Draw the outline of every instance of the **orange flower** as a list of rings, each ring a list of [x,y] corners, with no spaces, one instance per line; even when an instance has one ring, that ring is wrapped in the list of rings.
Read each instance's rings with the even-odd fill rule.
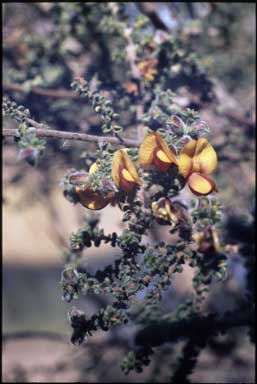
[[[158,133],[154,132],[150,132],[145,138],[139,149],[139,162],[142,167],[146,169],[150,169],[153,166],[157,168],[158,170],[163,172],[167,171],[171,164],[177,164],[175,153],[171,151],[171,150],[165,141],[161,137]]]
[[[106,190],[105,193],[98,191],[94,191],[91,186],[91,182],[89,176],[97,171],[98,167],[95,162],[90,168],[89,173],[83,172],[77,172],[70,176],[70,184],[74,185],[78,197],[81,204],[85,207],[92,210],[99,210],[105,207],[113,200],[115,193],[115,188],[111,181],[107,180],[103,180],[102,183]]]
[[[199,195],[207,195],[213,191],[218,191],[217,187],[214,181],[210,179],[207,175],[213,173],[217,167],[218,162],[216,153],[213,147],[208,142],[206,138],[201,138],[197,140],[190,140],[182,149],[180,153],[178,161],[179,171],[187,180],[189,187],[194,194]]]
[[[124,149],[120,149],[115,152],[113,157],[112,166],[112,177],[116,186],[125,192],[130,192],[138,185],[142,185],[136,169],[133,163]]]
[[[158,61],[155,59],[151,58],[143,61],[138,64],[138,69],[139,67],[140,72],[145,78],[148,81],[153,81],[155,76],[157,73],[157,67]]]
[[[123,85],[123,86],[129,94],[132,94],[137,95],[138,93],[138,87],[136,83],[132,82],[125,82]]]

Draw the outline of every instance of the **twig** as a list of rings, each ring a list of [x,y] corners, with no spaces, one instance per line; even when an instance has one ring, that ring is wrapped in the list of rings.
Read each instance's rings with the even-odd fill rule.
[[[3,90],[10,91],[12,91],[24,93],[32,93],[43,96],[55,98],[61,98],[76,99],[80,99],[79,95],[71,91],[69,91],[65,89],[45,89],[38,87],[33,87],[28,91],[21,85],[17,84],[4,82],[3,85]]]
[[[140,143],[136,140],[126,138],[122,138],[122,143],[119,138],[107,136],[99,136],[91,135],[83,133],[71,132],[61,131],[44,128],[43,129],[44,125],[38,123],[34,124],[35,123],[32,119],[27,119],[34,126],[38,125],[42,128],[34,128],[34,127],[28,129],[28,132],[33,132],[37,137],[52,138],[88,142],[102,142],[115,144],[120,145],[126,145],[132,147],[138,147]],[[2,131],[2,136],[11,137],[18,135],[18,130],[16,129],[4,128]]]
[[[124,37],[126,38],[127,42],[126,53],[127,57],[133,77],[138,81],[139,99],[142,100],[142,95],[141,82],[140,83],[141,77],[140,71],[136,63],[137,56],[136,53],[137,49],[131,37],[132,29],[130,28],[126,28],[124,32]],[[141,103],[137,103],[136,110],[136,118],[137,122],[140,122],[144,112],[144,108],[142,102]],[[142,142],[144,135],[143,127],[145,127],[140,123],[138,123],[137,127],[137,131],[138,141]]]
[[[154,3],[152,4],[150,4],[146,2],[138,2],[137,5],[140,11],[147,16],[148,16],[151,21],[155,27],[157,29],[166,31],[170,30],[168,28],[160,18],[155,8]]]

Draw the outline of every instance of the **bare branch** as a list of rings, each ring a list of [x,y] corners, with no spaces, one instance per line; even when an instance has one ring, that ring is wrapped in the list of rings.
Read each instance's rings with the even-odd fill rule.
[[[36,124],[41,126],[41,128],[35,128],[33,127],[28,129],[29,132],[33,132],[38,137],[51,138],[55,138],[59,139],[79,141],[90,142],[102,142],[115,144],[120,145],[124,145],[132,147],[138,147],[140,143],[136,140],[125,138],[122,139],[122,143],[119,138],[108,136],[98,136],[75,132],[70,132],[54,130],[43,128],[44,126],[38,123],[32,125],[36,126]],[[2,132],[2,136],[9,137],[13,137],[18,135],[18,129],[3,128]],[[27,119],[30,123],[34,120]]]
[[[124,37],[126,38],[127,42],[126,53],[127,57],[133,77],[138,81],[139,92],[142,93],[142,89],[141,88],[142,86],[140,82],[141,78],[140,71],[136,64],[137,54],[137,49],[131,37],[132,29],[130,28],[126,28],[124,32]],[[138,122],[140,122],[143,114],[144,112],[144,108],[141,102],[141,103],[137,103],[136,110],[136,118]],[[144,128],[143,124],[139,123],[137,126],[138,141],[142,141],[144,137]],[[141,96],[140,99],[141,100]]]
[[[32,88],[28,92],[22,85],[11,83],[4,82],[3,85],[3,90],[9,91],[13,91],[23,93],[32,93],[43,96],[54,98],[61,98],[76,99],[80,99],[79,95],[71,91],[69,91],[65,89],[45,89],[38,87],[30,87]]]

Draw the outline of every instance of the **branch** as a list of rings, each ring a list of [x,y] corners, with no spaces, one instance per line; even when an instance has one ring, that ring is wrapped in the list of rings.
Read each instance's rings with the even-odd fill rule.
[[[140,71],[136,64],[137,54],[137,49],[131,37],[132,29],[130,28],[126,28],[124,32],[124,36],[128,43],[126,49],[127,60],[128,60],[133,77],[138,81],[138,88],[140,95],[139,99],[142,100],[142,86],[140,81],[141,79]],[[137,122],[141,121],[142,116],[144,112],[144,107],[142,103],[141,101],[141,103],[137,103],[136,108],[136,116]],[[144,125],[140,123],[138,123],[137,130],[137,134],[139,142],[140,141],[142,141],[144,137]]]
[[[133,147],[138,147],[140,143],[136,140],[125,138],[122,139],[122,143],[119,138],[108,136],[99,136],[91,135],[83,133],[71,132],[61,131],[44,128],[44,125],[37,123],[30,119],[27,119],[30,124],[32,121],[34,126],[39,126],[42,128],[35,128],[33,127],[28,129],[28,132],[34,133],[37,137],[52,138],[88,142],[102,142],[115,144],[128,146]],[[3,128],[2,132],[2,136],[9,137],[13,137],[18,135],[18,129]]]
[[[167,31],[169,30],[168,28],[160,18],[157,12],[156,7],[156,6],[147,2],[138,2],[137,5],[140,11],[147,16],[148,16],[151,21],[156,29]]]
[[[248,326],[253,324],[253,313],[245,311],[242,313],[236,312],[228,318],[225,317],[221,318],[213,318],[210,316],[203,317],[199,316],[192,318],[178,320],[170,323],[167,321],[160,321],[145,327],[137,333],[135,341],[137,345],[144,345],[159,346],[167,342],[174,342],[179,339],[188,338],[198,334],[202,337],[211,336],[212,332],[226,331],[234,327],[239,327]]]
[[[27,94],[28,93],[32,93],[43,96],[55,98],[61,98],[76,99],[80,99],[80,96],[71,91],[69,91],[65,89],[45,89],[38,87],[31,87],[28,92],[22,85],[11,83],[3,82],[3,90],[9,91],[13,91]]]

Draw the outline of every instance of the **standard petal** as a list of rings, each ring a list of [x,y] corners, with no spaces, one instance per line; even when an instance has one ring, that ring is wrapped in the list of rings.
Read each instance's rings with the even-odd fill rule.
[[[207,139],[202,137],[197,140],[194,156],[196,156],[200,154],[208,145],[209,144]]]
[[[135,166],[129,157],[125,150],[122,149],[115,152],[113,157],[112,166],[112,177],[116,186],[127,192],[131,191],[135,186],[136,184],[141,185],[141,182],[139,177]]]
[[[207,144],[201,146],[201,152],[197,155],[194,157],[193,162],[200,165],[200,169],[201,173],[209,174],[213,173],[216,169],[218,164],[217,156],[216,152],[210,143],[207,142]]]
[[[217,188],[214,182],[205,176],[201,174],[193,172],[188,178],[188,184],[192,192],[197,195],[207,195],[213,191],[216,190],[217,192]]]
[[[192,170],[192,166],[193,162],[192,163],[192,158],[187,155],[188,154],[183,153],[179,155],[178,162],[179,171],[186,179]]]
[[[156,133],[152,132],[153,133],[149,133],[145,138],[143,142],[140,146],[139,153],[139,162],[142,167],[146,168],[150,168],[150,167],[152,164],[153,158],[153,154],[154,150],[157,146],[156,137]]]
[[[192,158],[194,156],[197,143],[197,141],[192,139],[192,140],[189,141],[181,150],[180,154],[185,154]]]
[[[124,167],[127,170],[134,180],[134,182],[140,185],[142,184],[138,174],[136,168],[134,164],[128,155],[125,150],[119,150],[121,151]]]
[[[116,186],[119,188],[120,184],[120,167],[124,168],[123,167],[123,159],[122,155],[121,150],[119,150],[114,153],[114,154],[112,162],[112,177]]]
[[[156,135],[156,140],[158,144],[158,145],[163,151],[169,159],[171,163],[173,163],[177,164],[177,160],[175,155],[171,150],[168,145],[157,132]]]

